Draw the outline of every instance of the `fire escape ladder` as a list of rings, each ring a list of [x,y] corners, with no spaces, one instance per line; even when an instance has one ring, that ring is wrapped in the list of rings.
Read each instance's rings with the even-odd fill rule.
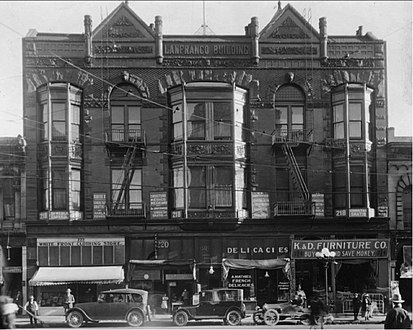
[[[310,195],[306,184],[296,159],[293,151],[291,147],[287,142],[282,145],[282,149],[286,158],[289,167],[289,171],[294,187],[298,190],[300,194],[300,198],[304,201],[310,200]]]
[[[136,143],[135,142],[133,146],[129,147],[124,157],[124,162],[123,160],[122,168],[124,171],[124,175],[122,183],[116,200],[113,206],[113,211],[117,210],[127,190],[128,190],[133,177],[134,171],[132,166],[138,149],[138,147]]]

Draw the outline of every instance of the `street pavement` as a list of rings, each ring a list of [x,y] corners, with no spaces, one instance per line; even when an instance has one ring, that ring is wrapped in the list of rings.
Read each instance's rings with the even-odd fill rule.
[[[382,314],[376,314],[368,320],[362,320],[354,321],[352,315],[347,314],[338,314],[334,319],[333,324],[342,325],[348,324],[349,325],[367,325],[382,324],[376,328],[383,328],[383,324],[386,316]],[[64,328],[68,327],[65,321],[65,316],[47,315],[39,316],[40,321],[39,327],[48,328]],[[175,327],[172,321],[172,317],[169,315],[156,315],[151,322],[145,322],[145,327]],[[31,328],[30,322],[28,316],[21,316],[21,315],[16,318],[16,328]],[[251,316],[248,316],[242,320],[242,326],[255,326]],[[293,325],[298,323],[292,321],[281,322],[285,325]]]

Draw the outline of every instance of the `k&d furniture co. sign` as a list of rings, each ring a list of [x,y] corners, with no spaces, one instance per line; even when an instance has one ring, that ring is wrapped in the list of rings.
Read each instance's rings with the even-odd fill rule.
[[[390,247],[388,239],[356,239],[352,240],[292,240],[292,259],[299,259],[316,258],[316,253],[321,251],[324,247],[336,253],[335,259],[348,259],[371,258],[387,258],[389,255],[389,249]]]

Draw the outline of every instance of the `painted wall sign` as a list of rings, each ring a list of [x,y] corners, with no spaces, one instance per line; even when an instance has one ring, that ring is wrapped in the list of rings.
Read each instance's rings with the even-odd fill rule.
[[[321,251],[324,247],[336,253],[336,259],[353,259],[376,258],[388,258],[390,246],[388,239],[357,239],[353,240],[292,240],[292,259],[316,259],[316,253]]]
[[[260,218],[269,218],[270,214],[270,210],[269,197],[268,193],[260,192],[252,192],[252,217],[253,219]]]
[[[37,247],[48,246],[125,246],[125,238],[111,238],[113,237],[108,238],[104,237],[94,238],[86,238],[81,237],[77,238],[41,238],[37,239]]]
[[[249,56],[251,52],[250,49],[250,45],[246,44],[242,44],[214,43],[164,43],[164,55],[167,56]]]
[[[318,48],[314,47],[302,46],[282,46],[276,45],[278,46],[261,46],[261,55],[317,55],[318,51]]]
[[[165,192],[150,192],[150,213],[151,219],[167,219],[168,217],[168,206],[167,193]]]
[[[250,274],[230,274],[227,279],[228,279],[228,288],[245,288],[254,286],[253,283],[252,275]]]
[[[96,219],[105,219],[106,217],[106,193],[94,193],[93,196],[93,218]]]

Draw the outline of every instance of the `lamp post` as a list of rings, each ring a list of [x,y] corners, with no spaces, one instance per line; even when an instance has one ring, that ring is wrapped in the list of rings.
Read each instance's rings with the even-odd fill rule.
[[[330,307],[329,306],[328,295],[328,265],[332,262],[335,264],[337,264],[334,259],[336,255],[335,251],[331,251],[327,248],[323,248],[320,252],[316,252],[316,257],[326,262],[324,266],[325,270],[325,280],[326,304],[326,308]]]

